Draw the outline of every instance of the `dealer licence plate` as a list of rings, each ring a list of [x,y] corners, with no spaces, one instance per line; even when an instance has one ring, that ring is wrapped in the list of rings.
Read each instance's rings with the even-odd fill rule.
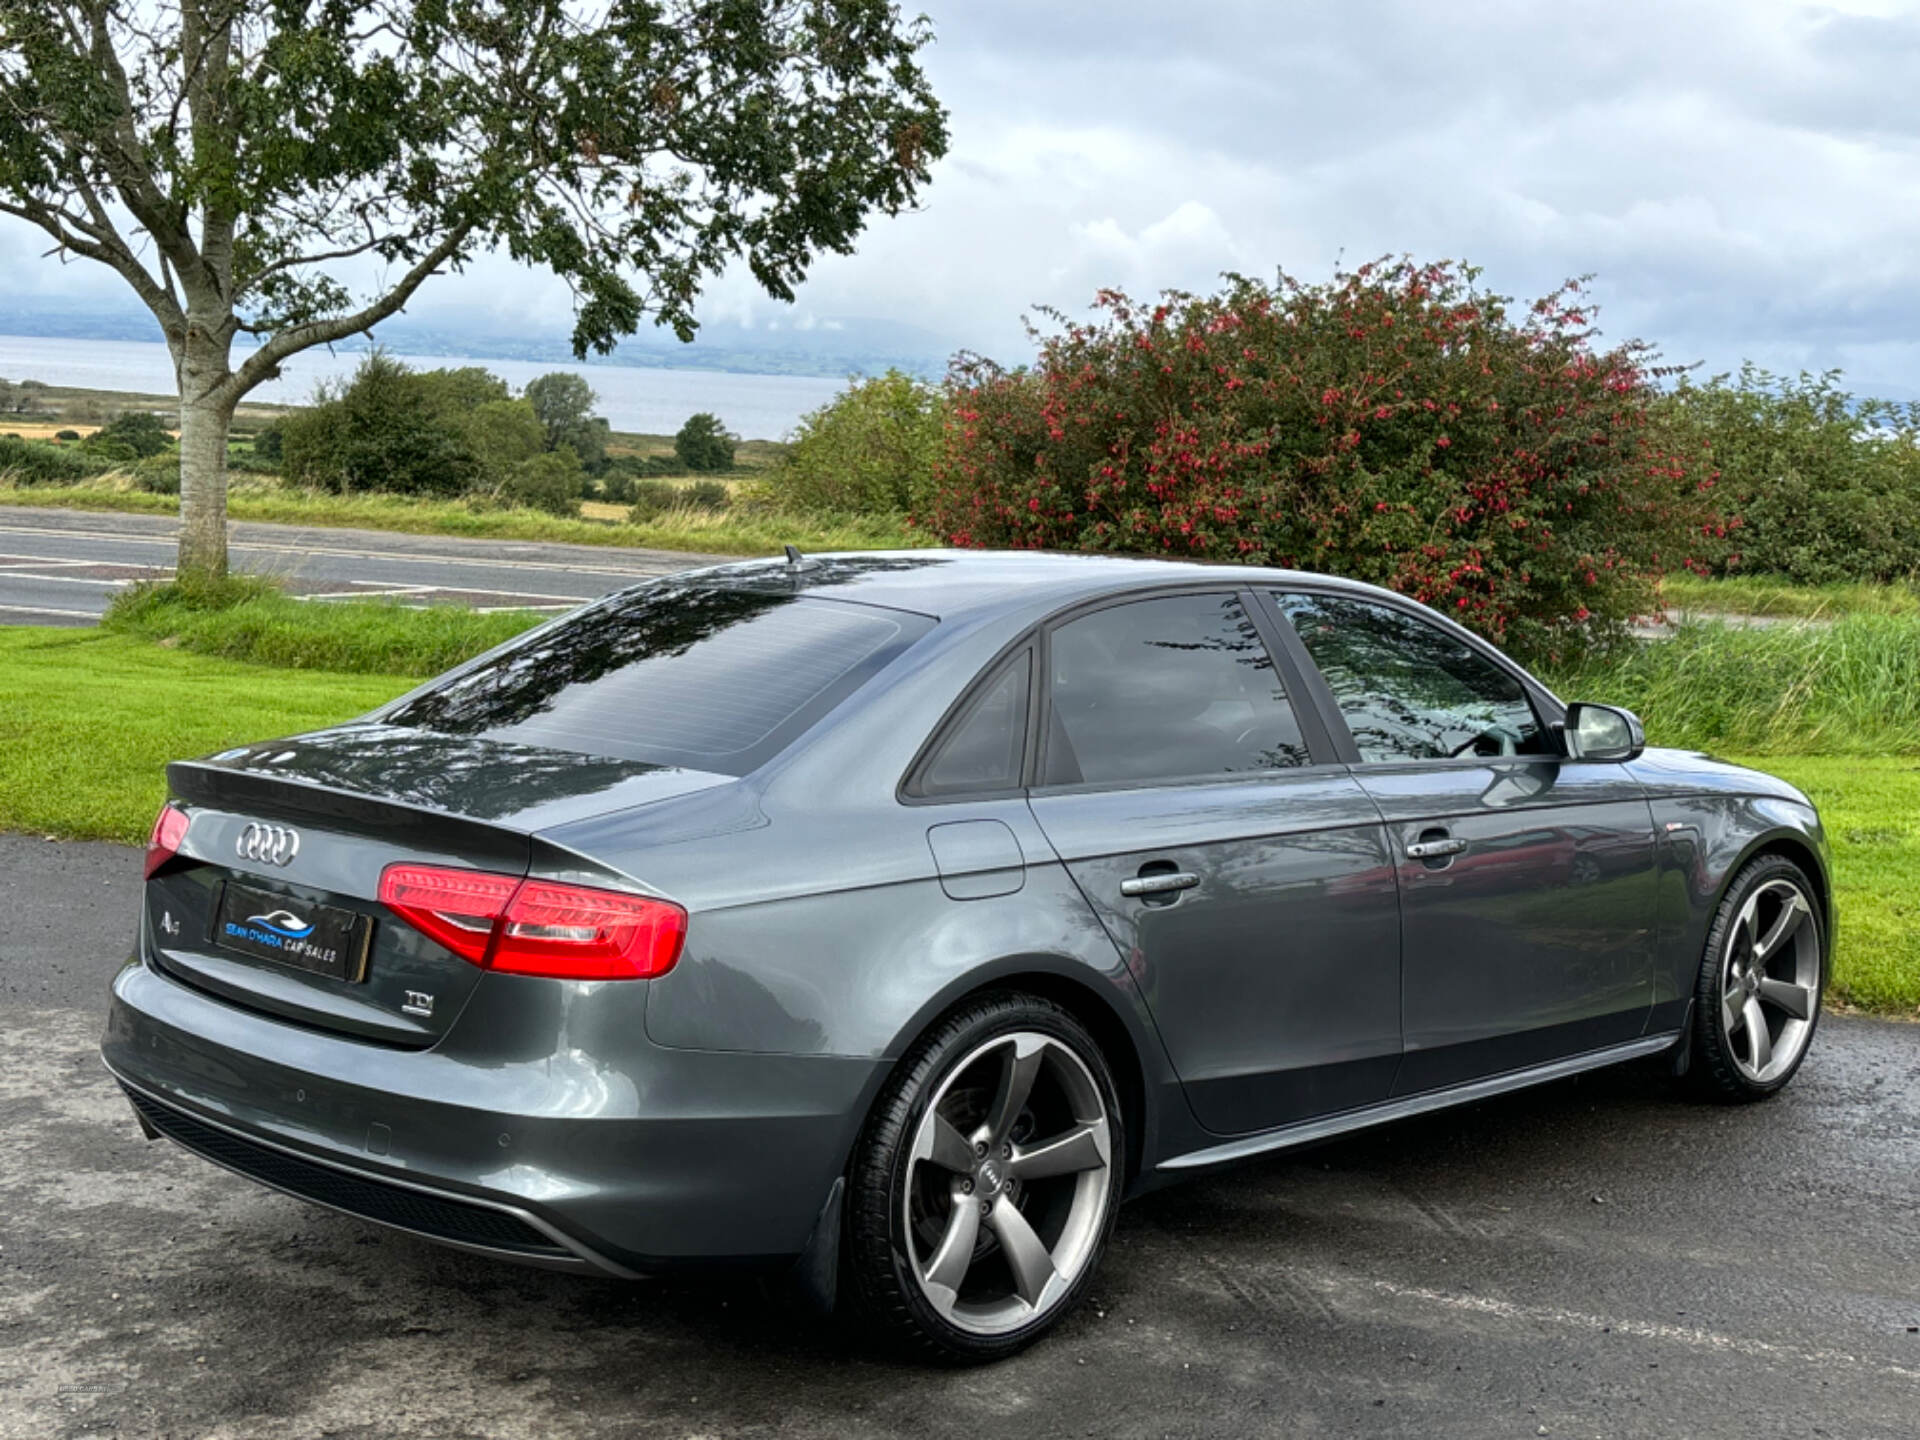
[[[221,949],[349,982],[364,981],[371,928],[371,918],[339,907],[308,904],[232,882],[226,885],[216,914],[214,941]]]

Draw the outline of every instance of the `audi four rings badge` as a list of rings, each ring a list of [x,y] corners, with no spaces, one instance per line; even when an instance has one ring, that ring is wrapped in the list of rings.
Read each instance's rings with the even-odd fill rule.
[[[299,833],[291,827],[250,822],[243,829],[236,842],[236,852],[241,858],[281,866],[289,864],[298,853],[300,842]]]

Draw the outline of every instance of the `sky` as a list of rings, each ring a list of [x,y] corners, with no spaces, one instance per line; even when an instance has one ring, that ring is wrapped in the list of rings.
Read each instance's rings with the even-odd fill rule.
[[[1082,312],[1098,288],[1208,290],[1224,270],[1315,279],[1382,253],[1471,260],[1496,291],[1531,298],[1573,275],[1594,275],[1606,335],[1652,340],[1667,360],[1718,372],[1750,359],[1777,370],[1842,368],[1857,392],[1920,397],[1920,0],[1617,0],[1585,6],[1512,0],[1207,0],[1179,5],[1160,0],[922,0],[938,35],[925,60],[952,121],[953,144],[917,212],[874,222],[853,256],[825,256],[791,308],[768,300],[742,272],[715,283],[700,310],[713,339],[739,327],[807,332],[854,317],[919,325],[943,352],[964,347],[1009,360],[1029,354],[1022,318],[1037,304]],[[563,286],[500,259],[424,290],[412,317],[506,332],[552,325],[568,304]],[[26,259],[45,248],[16,226],[0,229],[0,271],[29,290],[111,295],[116,279]]]

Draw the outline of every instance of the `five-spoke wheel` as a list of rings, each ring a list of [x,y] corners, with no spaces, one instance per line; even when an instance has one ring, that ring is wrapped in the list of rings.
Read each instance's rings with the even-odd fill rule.
[[[911,1171],[902,1201],[916,1278],[931,1303],[945,1318],[973,1333],[991,1334],[1013,1329],[1050,1308],[1084,1268],[1104,1227],[1108,1205],[1111,1127],[1097,1086],[1085,1063],[1066,1044],[1043,1034],[1021,1031],[986,1041],[950,1072],[917,1127],[910,1155]]]
[[[1824,981],[1824,937],[1810,882],[1800,869],[1780,855],[1766,855],[1746,866],[1730,885],[1709,936],[1696,1006],[1700,1075],[1709,1088],[1727,1098],[1759,1098],[1782,1087],[1801,1063],[1817,1022]]]
[[[993,1358],[1026,1344],[1062,1316],[1098,1260],[1118,1201],[1124,1152],[1113,1083],[1098,1047],[1071,1015],[1037,996],[985,996],[937,1027],[870,1128],[858,1160],[849,1226],[855,1274],[870,1308],[897,1320],[940,1352],[958,1358]]]

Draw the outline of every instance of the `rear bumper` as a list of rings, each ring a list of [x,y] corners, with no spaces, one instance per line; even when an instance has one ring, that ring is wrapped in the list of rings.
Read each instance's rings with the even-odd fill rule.
[[[147,1138],[171,1140],[195,1154],[258,1183],[321,1206],[466,1251],[551,1268],[594,1271],[628,1277],[635,1273],[590,1250],[519,1207],[447,1193],[428,1185],[368,1174],[355,1168],[298,1153],[197,1116],[118,1077]]]
[[[136,962],[116,977],[102,1055],[147,1129],[266,1186],[437,1242],[522,1263],[630,1277],[697,1263],[771,1261],[799,1254],[849,1150],[883,1066],[869,1059],[673,1051],[651,1046],[630,1007],[645,1000],[632,985],[571,987],[490,974],[448,1037],[430,1051],[392,1049],[300,1027],[237,1007]]]

